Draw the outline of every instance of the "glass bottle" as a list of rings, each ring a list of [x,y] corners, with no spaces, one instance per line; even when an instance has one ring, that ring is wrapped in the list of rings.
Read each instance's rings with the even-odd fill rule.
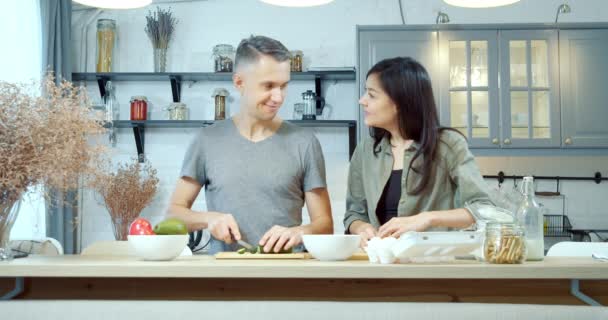
[[[105,88],[104,104],[105,106],[105,120],[108,126],[109,130],[109,141],[112,146],[116,146],[116,136],[114,128],[114,121],[117,121],[119,118],[119,105],[117,99],[116,99],[112,81],[107,81]]]
[[[536,202],[534,194],[534,182],[533,177],[529,176],[523,177],[522,192],[524,197],[517,211],[517,218],[521,226],[525,228],[526,233],[527,255],[527,260],[544,260],[544,245],[543,220],[542,211],[540,205]]]
[[[99,19],[97,22],[97,50],[96,54],[97,58],[96,67],[96,72],[110,72],[114,71],[113,65],[114,61],[113,57],[117,39],[116,34],[116,21],[109,19]]]

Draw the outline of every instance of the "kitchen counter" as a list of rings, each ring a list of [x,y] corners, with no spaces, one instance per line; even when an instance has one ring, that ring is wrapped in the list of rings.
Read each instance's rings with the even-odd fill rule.
[[[0,263],[0,276],[7,277],[117,277],[140,278],[156,277],[175,278],[320,278],[343,279],[357,278],[378,279],[507,279],[535,278],[540,279],[595,279],[608,280],[608,263],[604,263],[588,258],[564,258],[548,257],[544,261],[513,265],[486,264],[467,260],[459,260],[441,263],[392,264],[388,265],[372,264],[367,261],[354,260],[333,262],[323,262],[312,259],[292,260],[217,260],[210,256],[199,256],[181,257],[172,261],[142,261],[134,257],[66,255],[62,256],[33,256],[23,259],[16,259],[7,263]]]
[[[9,291],[22,281],[23,288],[16,298],[35,299],[137,299],[170,300],[294,300],[317,301],[421,301],[442,302],[451,301],[562,304],[583,304],[580,300],[569,294],[574,280],[582,291],[604,305],[608,304],[608,263],[585,258],[561,258],[549,257],[540,262],[530,262],[520,265],[493,265],[470,261],[382,265],[361,261],[322,262],[314,260],[217,260],[208,256],[181,257],[173,261],[161,262],[141,261],[133,257],[86,256],[67,255],[63,256],[36,256],[0,263],[0,295]]]

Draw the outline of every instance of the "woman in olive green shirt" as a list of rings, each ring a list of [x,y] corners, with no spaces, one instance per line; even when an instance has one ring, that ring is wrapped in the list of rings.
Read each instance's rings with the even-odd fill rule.
[[[357,147],[350,163],[344,224],[347,232],[362,235],[363,246],[373,236],[385,237],[390,236],[397,237],[408,231],[443,230],[466,228],[475,222],[473,216],[463,207],[465,202],[490,202],[485,184],[464,137],[453,129],[440,126],[429,75],[421,64],[410,58],[399,57],[380,61],[367,73],[366,91],[359,102],[364,108],[365,124],[370,127],[370,137],[364,138]]]

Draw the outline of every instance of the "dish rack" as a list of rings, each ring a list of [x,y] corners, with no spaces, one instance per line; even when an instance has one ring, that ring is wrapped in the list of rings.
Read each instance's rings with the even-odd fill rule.
[[[572,226],[569,219],[566,215],[544,215],[543,223],[544,237],[561,237],[570,238],[571,234]]]

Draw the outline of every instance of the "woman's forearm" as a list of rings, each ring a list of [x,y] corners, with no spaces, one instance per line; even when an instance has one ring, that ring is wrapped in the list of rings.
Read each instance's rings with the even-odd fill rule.
[[[431,226],[434,227],[454,228],[461,229],[466,228],[475,223],[473,216],[469,212],[469,211],[463,208],[458,209],[427,212],[431,221]]]

